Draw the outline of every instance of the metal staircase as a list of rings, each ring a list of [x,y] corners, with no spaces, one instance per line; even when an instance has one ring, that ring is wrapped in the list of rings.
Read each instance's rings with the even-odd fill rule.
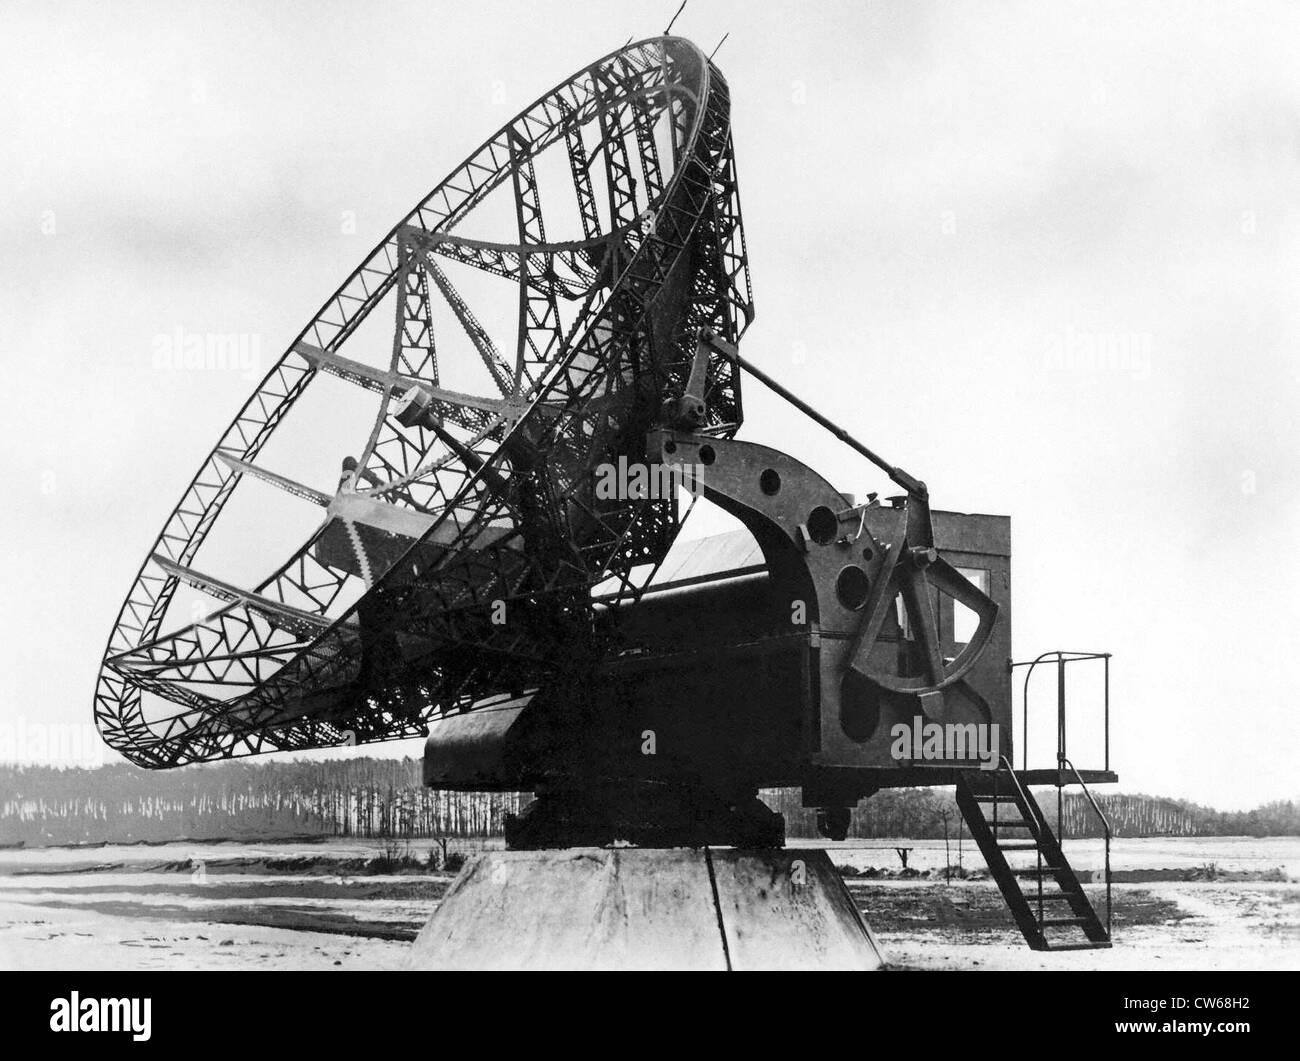
[[[1041,951],[1104,948],[1111,946],[1110,903],[1109,828],[1106,824],[1106,915],[1103,923],[1083,889],[1035,799],[1015,773],[1009,760],[1003,755],[996,771],[969,770],[960,774],[956,788],[957,802],[965,821],[1030,948]],[[1013,865],[1007,855],[1018,861],[1029,852],[1036,854],[1035,865]],[[1021,882],[1031,882],[1027,890]]]

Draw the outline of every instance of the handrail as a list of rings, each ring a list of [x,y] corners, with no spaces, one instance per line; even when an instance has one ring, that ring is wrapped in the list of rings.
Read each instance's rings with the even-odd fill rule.
[[[1029,770],[1028,761],[1029,742],[1028,737],[1029,702],[1028,697],[1029,683],[1034,671],[1039,664],[1054,659],[1058,668],[1057,712],[1058,734],[1058,760],[1066,754],[1065,683],[1064,667],[1070,662],[1100,659],[1105,660],[1103,716],[1103,737],[1104,769],[1110,770],[1109,749],[1110,710],[1109,699],[1109,663],[1112,654],[1108,652],[1088,652],[1068,650],[1050,650],[1031,660],[1009,662],[1008,669],[1013,670],[1018,667],[1028,667],[1022,686],[1022,769]]]
[[[1106,928],[1108,939],[1111,934],[1111,869],[1110,852],[1112,833],[1112,828],[1108,818],[1100,807],[1077,768],[1068,758],[1061,756],[1058,763],[1062,767],[1068,767],[1081,787],[1085,796],[1101,823],[1104,831],[1104,858],[1106,893]],[[1062,832],[1061,840],[1064,840],[1064,827],[1058,804],[1058,829]],[[1058,785],[1058,795],[1061,790]]]
[[[1108,819],[1098,804],[1080,773],[1069,758],[1062,758],[1061,763],[1073,773],[1088,800],[1102,824],[1107,838],[1112,835],[1111,826]]]
[[[1027,793],[1015,772],[1014,765],[1008,756],[1000,755],[1000,764],[1005,765],[1008,774],[1011,778],[1017,792],[1021,798],[1024,805],[1032,809],[1035,808],[1035,802],[1030,800]]]
[[[1011,779],[1019,798],[1018,807],[1027,808],[1036,819],[1033,830],[1036,835],[1048,827],[1041,810],[1036,801],[1031,799],[1016,774],[1012,760],[1007,755],[1000,755],[1000,769],[995,774],[995,792],[998,791],[996,776],[1001,773],[1004,765],[1007,774]],[[1039,923],[1043,920],[1043,896],[1042,851],[1041,842],[1036,840],[1036,855],[1039,872],[1036,877],[1038,916]],[[994,828],[997,829],[998,804],[994,803]]]
[[[1104,869],[1106,892],[1106,932],[1108,940],[1112,935],[1112,892],[1110,847],[1113,833],[1109,820],[1097,802],[1076,766],[1067,758],[1061,755],[1058,764],[1061,768],[1068,768],[1083,790],[1084,794],[1103,827],[1104,847]],[[1013,762],[1004,754],[1000,759],[1000,765],[1005,767],[1020,798],[1023,806],[1038,810],[1040,826],[1049,828],[1035,801],[1030,800],[1024,787],[1015,772]],[[1062,787],[1058,783],[1058,845],[1063,845],[1065,838],[1065,826],[1059,798]],[[1042,875],[1038,874],[1039,906],[1041,921],[1042,893]],[[1041,868],[1041,844],[1038,853]]]

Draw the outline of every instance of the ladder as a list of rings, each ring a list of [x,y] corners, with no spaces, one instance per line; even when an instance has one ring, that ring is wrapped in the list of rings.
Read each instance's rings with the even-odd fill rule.
[[[1111,946],[1109,903],[1105,923],[1099,918],[1032,794],[1021,783],[1005,755],[995,771],[971,770],[960,773],[956,784],[957,804],[1021,932],[1032,949],[1042,951],[1106,948]],[[1037,855],[1034,866],[1013,866],[1007,859],[1031,852]]]

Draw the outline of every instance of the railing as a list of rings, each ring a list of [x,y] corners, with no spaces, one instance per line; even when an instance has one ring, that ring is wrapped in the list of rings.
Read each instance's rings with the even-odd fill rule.
[[[1111,936],[1112,925],[1111,920],[1112,893],[1111,870],[1111,845],[1112,829],[1109,821],[1089,789],[1081,774],[1069,759],[1062,757],[1060,761],[1060,767],[1068,767],[1082,789],[1096,816],[1102,824],[1104,840],[1104,870],[1106,893],[1106,926],[1107,938]],[[1061,808],[1061,799],[1062,787],[1058,782],[1058,829],[1062,834],[1059,840],[1064,841],[1064,821]]]
[[[1041,843],[1037,837],[1048,825],[1041,813],[1036,801],[1032,799],[1016,774],[1012,760],[1006,755],[1000,757],[1000,768],[994,779],[995,793],[1000,791],[999,780],[1004,768],[1006,774],[1010,779],[1018,797],[1018,806],[1028,808],[1035,819],[1033,829],[1036,838],[1035,845],[1037,849],[1035,853],[1037,863],[1036,888],[1037,918],[1040,924],[1044,919],[1044,908],[1043,853]],[[997,819],[1000,805],[995,801],[993,811],[994,832],[997,833]]]
[[[1068,754],[1067,748],[1066,685],[1066,664],[1086,661],[1101,660],[1103,665],[1103,770],[1110,772],[1110,702],[1109,673],[1110,653],[1081,652],[1055,650],[1042,654],[1033,660],[1009,664],[1012,670],[1018,667],[1027,667],[1022,690],[1022,770],[1028,770],[1029,740],[1029,682],[1036,668],[1043,664],[1054,661],[1057,669],[1057,741],[1056,758],[1057,824],[1058,842],[1063,844],[1067,837],[1063,801],[1064,776],[1068,772],[1082,789],[1088,803],[1101,825],[1104,844],[1104,874],[1106,890],[1106,931],[1109,938],[1112,924],[1111,824]],[[1009,769],[1012,764],[1003,756]]]
[[[1042,664],[1055,660],[1057,671],[1057,756],[1058,764],[1067,757],[1066,688],[1066,667],[1068,663],[1095,660],[1103,660],[1104,674],[1103,713],[1104,769],[1110,770],[1109,746],[1110,724],[1109,669],[1110,653],[1075,652],[1059,650],[1042,653],[1034,660],[1010,663],[1011,670],[1021,667],[1027,668],[1023,684],[1022,701],[1022,769],[1028,769],[1029,732],[1029,682],[1036,668]]]

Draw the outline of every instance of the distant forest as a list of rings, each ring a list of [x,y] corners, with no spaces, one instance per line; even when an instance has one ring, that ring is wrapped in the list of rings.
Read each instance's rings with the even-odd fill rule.
[[[150,773],[122,764],[89,769],[0,765],[0,845],[235,839],[259,840],[315,836],[387,838],[474,838],[500,835],[506,813],[516,813],[532,799],[529,794],[445,793],[423,788],[420,761],[366,758],[331,762],[228,762]],[[1098,795],[1117,836],[1259,836],[1300,835],[1300,804],[1278,801],[1245,812],[1222,812],[1182,800],[1127,794]],[[853,813],[850,836],[931,839],[957,835],[959,816],[950,789],[899,789],[882,791],[861,803]],[[802,807],[798,790],[767,790],[761,796],[785,817],[790,837],[817,836],[815,812]],[[1077,837],[1100,835],[1094,814],[1077,790],[1064,799],[1065,836]],[[1049,820],[1056,822],[1056,792],[1050,789],[1037,793]]]

